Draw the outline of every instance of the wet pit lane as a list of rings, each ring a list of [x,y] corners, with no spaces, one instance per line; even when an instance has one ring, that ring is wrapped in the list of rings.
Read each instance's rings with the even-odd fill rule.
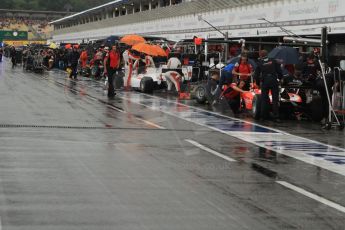
[[[0,103],[1,107],[0,126],[0,217],[2,229],[151,229],[266,229],[342,229],[345,222],[345,156],[343,139],[344,133],[335,130],[323,131],[319,125],[306,122],[285,121],[279,124],[274,123],[256,124],[245,114],[237,118],[222,115],[216,110],[206,107],[198,108],[190,102],[178,101],[173,97],[161,92],[154,95],[146,95],[134,92],[119,92],[115,99],[108,99],[100,83],[88,79],[68,80],[63,72],[53,71],[40,75],[25,72],[19,67],[12,69],[5,63],[0,64]]]

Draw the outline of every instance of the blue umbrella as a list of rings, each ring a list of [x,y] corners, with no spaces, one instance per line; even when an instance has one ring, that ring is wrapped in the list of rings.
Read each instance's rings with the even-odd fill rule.
[[[299,58],[299,54],[297,50],[295,48],[291,47],[280,46],[275,48],[268,54],[268,58],[276,59],[277,60],[282,63],[287,64],[299,64],[300,62]]]
[[[231,58],[228,62],[228,64],[234,64],[239,63],[241,58],[240,56],[238,56]],[[252,69],[256,69],[257,65],[257,63],[252,59],[248,59],[248,63],[254,68]]]

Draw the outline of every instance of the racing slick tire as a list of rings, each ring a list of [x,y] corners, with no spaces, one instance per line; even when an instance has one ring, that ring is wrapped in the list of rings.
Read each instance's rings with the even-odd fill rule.
[[[206,86],[204,85],[199,85],[195,90],[195,98],[197,102],[197,103],[201,104],[205,104],[207,100],[206,93]]]
[[[153,79],[148,77],[145,77],[141,79],[140,86],[140,91],[143,93],[152,93],[154,88],[154,84]]]
[[[320,122],[323,118],[323,114],[322,101],[320,96],[314,96],[312,100],[309,105],[310,107],[310,116],[312,120],[316,122]]]
[[[254,119],[259,120],[261,116],[261,105],[262,101],[261,96],[262,95],[256,94],[253,99],[252,106],[252,115]]]

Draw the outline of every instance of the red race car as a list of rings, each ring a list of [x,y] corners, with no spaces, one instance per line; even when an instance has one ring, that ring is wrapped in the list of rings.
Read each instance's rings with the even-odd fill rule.
[[[251,111],[252,111],[252,114],[255,119],[259,119],[260,118],[262,98],[261,100],[261,90],[259,89],[255,89],[255,88],[242,94],[241,92],[241,96],[242,104],[246,110]],[[281,89],[280,100],[280,109],[286,111],[297,111],[293,108],[297,108],[302,106],[303,101],[300,95],[293,93],[284,92],[284,89]],[[270,102],[272,101],[272,97],[270,95]]]
[[[304,87],[289,87],[285,88],[280,88],[280,95],[279,99],[280,103],[280,115],[286,117],[286,118],[299,116],[304,115],[305,117],[315,121],[319,121],[322,119],[321,104],[321,100],[320,96],[316,93],[311,92],[307,97],[299,91]],[[240,93],[234,90],[227,90],[232,86],[224,86],[222,97],[229,102],[230,107],[234,110],[233,104],[241,110],[250,111],[254,119],[260,119],[262,98],[261,97],[261,90],[256,87],[255,84],[251,84],[250,90],[243,93]],[[272,98],[270,95],[270,101]]]

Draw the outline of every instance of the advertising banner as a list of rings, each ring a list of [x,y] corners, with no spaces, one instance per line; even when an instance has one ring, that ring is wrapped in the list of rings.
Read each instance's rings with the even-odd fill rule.
[[[26,31],[0,31],[0,42],[2,42],[4,40],[27,40],[28,38],[28,32]]]

